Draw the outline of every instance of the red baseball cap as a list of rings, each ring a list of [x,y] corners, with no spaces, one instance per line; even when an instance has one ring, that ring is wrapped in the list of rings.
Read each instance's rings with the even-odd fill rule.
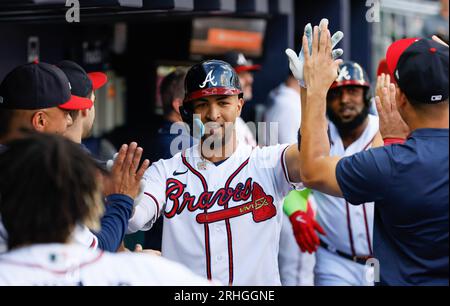
[[[96,90],[105,85],[107,81],[107,77],[105,73],[99,72],[86,73],[86,71],[79,65],[75,62],[68,60],[64,60],[57,64],[57,67],[61,69],[67,77],[71,85],[70,89],[73,97],[78,97],[85,98],[94,90]],[[85,108],[89,108],[93,105],[92,100],[89,106],[87,104]],[[66,108],[63,105],[62,108]]]
[[[96,90],[104,86],[107,82],[107,76],[105,73],[101,72],[92,72],[87,74],[92,83],[93,89],[94,90]]]

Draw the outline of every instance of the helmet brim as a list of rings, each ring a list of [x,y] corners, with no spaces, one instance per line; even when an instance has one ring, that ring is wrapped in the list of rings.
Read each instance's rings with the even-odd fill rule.
[[[200,98],[218,95],[219,96],[231,96],[238,95],[242,93],[242,91],[236,88],[224,87],[216,87],[212,88],[206,88],[201,90],[195,91],[185,96],[184,102],[187,102],[195,100]]]

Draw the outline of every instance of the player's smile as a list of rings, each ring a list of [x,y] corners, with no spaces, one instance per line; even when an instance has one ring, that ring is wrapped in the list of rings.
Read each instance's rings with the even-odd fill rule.
[[[208,122],[206,123],[205,124],[205,134],[210,135],[218,134],[223,133],[224,127],[224,125],[216,122]]]
[[[211,96],[198,99],[194,101],[194,114],[200,115],[201,119],[205,126],[205,136],[224,137],[229,126],[232,126],[240,112],[243,102],[236,96],[226,96],[219,95],[215,96]]]
[[[344,121],[349,121],[351,120],[360,113],[361,110],[357,110],[359,109],[353,105],[351,105],[345,104],[340,107],[338,112],[339,116]]]

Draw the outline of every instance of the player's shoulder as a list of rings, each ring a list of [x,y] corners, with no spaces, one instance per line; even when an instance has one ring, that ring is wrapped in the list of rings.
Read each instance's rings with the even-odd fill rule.
[[[151,165],[146,171],[144,175],[144,180],[156,174],[158,174],[161,176],[166,176],[167,173],[172,173],[174,169],[177,169],[183,162],[183,155],[184,157],[186,153],[187,154],[191,155],[192,154],[187,152],[191,152],[192,148],[192,147],[180,152],[176,153],[174,156],[168,159],[159,159],[158,161],[154,161]]]
[[[252,154],[251,152],[252,157],[256,158],[260,158],[262,156],[277,156],[277,157],[291,145],[289,144],[275,144],[277,145],[263,146],[259,146],[253,149]]]
[[[213,284],[204,278],[195,274],[186,267],[178,263],[171,261],[160,256],[142,253],[117,253],[115,254],[109,254],[108,259],[111,265],[122,267],[127,270],[126,273],[133,273],[133,275],[138,276],[154,285],[207,286]]]
[[[281,163],[283,156],[290,145],[288,144],[278,144],[276,145],[267,146],[261,147],[257,147],[253,149],[250,155],[250,164],[255,164],[259,168],[266,169],[270,169]]]

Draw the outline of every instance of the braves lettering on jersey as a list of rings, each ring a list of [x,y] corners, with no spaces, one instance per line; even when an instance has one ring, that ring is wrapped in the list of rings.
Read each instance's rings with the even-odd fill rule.
[[[212,285],[209,281],[194,274],[183,266],[160,257],[146,254],[126,253],[115,254],[89,249],[79,245],[49,244],[42,244],[17,249],[7,253],[0,255],[0,285],[47,285],[94,286],[144,285],[199,286]]]
[[[195,146],[167,160],[161,160],[153,164],[145,174],[146,185],[143,200],[137,204],[136,213],[130,221],[130,227],[135,228],[148,229],[160,213],[165,215],[162,243],[162,253],[164,257],[182,263],[198,274],[225,284],[242,285],[280,285],[280,280],[277,262],[282,213],[282,198],[293,188],[293,184],[289,182],[285,162],[286,145],[254,149],[248,145],[240,144],[232,155],[218,166],[200,157],[199,146]]]
[[[352,205],[341,198],[330,196],[320,192],[313,191],[313,199],[316,203],[317,209],[317,219],[319,223],[328,235],[319,237],[331,248],[340,251],[352,256],[367,256],[372,254],[372,241],[374,210],[374,206],[373,202],[357,206]],[[366,285],[364,265],[359,264],[347,259],[338,258],[339,256],[327,250],[321,249],[317,254],[317,259],[315,271],[316,284],[321,285],[337,285],[341,284],[356,285]],[[352,155],[358,152],[369,149],[379,129],[379,124],[378,117],[369,114],[369,121],[367,126],[362,135],[345,149],[342,140],[337,129],[333,123],[329,122],[331,144],[330,155],[339,156],[343,157]],[[336,279],[332,279],[334,274]]]

